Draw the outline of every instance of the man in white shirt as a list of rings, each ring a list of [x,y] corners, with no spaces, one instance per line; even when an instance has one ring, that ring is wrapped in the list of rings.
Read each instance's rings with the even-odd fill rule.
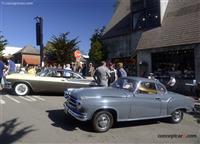
[[[169,82],[166,84],[171,87],[172,87],[176,84],[176,80],[174,76],[173,78],[171,75]]]

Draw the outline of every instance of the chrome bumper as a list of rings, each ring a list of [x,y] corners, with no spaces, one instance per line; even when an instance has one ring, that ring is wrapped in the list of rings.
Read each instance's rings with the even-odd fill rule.
[[[6,81],[4,85],[3,84],[3,89],[9,90],[13,89],[12,88],[11,82]]]
[[[80,121],[87,121],[88,119],[86,114],[81,114],[74,111],[67,106],[65,102],[64,101],[63,107],[64,105],[64,112],[67,114],[69,114],[75,118]]]

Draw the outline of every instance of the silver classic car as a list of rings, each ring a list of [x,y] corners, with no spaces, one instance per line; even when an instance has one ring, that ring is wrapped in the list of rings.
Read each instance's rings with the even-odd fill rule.
[[[110,129],[115,121],[126,121],[139,120],[159,118],[169,118],[170,122],[175,123],[179,123],[183,118],[183,112],[192,112],[194,107],[194,101],[192,98],[188,97],[175,93],[167,91],[164,85],[159,82],[160,81],[136,77],[128,77],[124,78],[119,79],[109,87],[95,87],[91,88],[69,89],[63,92],[66,100],[64,103],[64,109],[65,113],[69,114],[75,118],[81,121],[86,121],[91,120],[93,128],[97,132],[104,132]]]
[[[67,88],[74,88],[87,87],[95,85],[95,82],[92,80],[87,79],[83,77],[78,73],[68,70],[52,68],[47,68],[49,69],[45,69],[35,75],[28,74],[24,74],[16,73],[6,76],[7,81],[12,85],[12,88],[15,94],[20,96],[29,94],[31,92],[46,92],[63,93],[63,91]]]

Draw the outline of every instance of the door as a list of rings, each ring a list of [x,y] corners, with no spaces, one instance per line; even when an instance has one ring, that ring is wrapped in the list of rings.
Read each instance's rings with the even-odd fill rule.
[[[132,101],[131,110],[130,118],[133,119],[139,119],[148,118],[159,117],[161,113],[161,105],[162,107],[161,99],[161,95],[157,93],[156,87],[155,83],[151,82],[141,82],[138,86],[136,92],[135,90],[134,96]]]
[[[63,77],[63,72],[55,69],[51,69],[49,70],[43,75],[41,75],[37,77],[38,81],[38,88],[40,92],[63,92],[65,88],[64,86],[67,80],[67,79]]]

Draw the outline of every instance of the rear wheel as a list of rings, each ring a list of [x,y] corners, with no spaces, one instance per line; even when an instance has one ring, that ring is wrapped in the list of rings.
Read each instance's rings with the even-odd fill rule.
[[[99,111],[101,112],[97,112],[94,116],[92,121],[93,127],[96,132],[105,132],[107,131],[112,127],[113,123],[113,117],[111,113],[107,111]]]
[[[172,113],[170,119],[171,123],[180,123],[182,121],[183,117],[183,112],[179,109],[177,110],[176,110],[173,112]]]
[[[16,95],[23,96],[29,94],[30,90],[29,86],[27,84],[23,83],[17,83],[14,87],[14,91]]]

